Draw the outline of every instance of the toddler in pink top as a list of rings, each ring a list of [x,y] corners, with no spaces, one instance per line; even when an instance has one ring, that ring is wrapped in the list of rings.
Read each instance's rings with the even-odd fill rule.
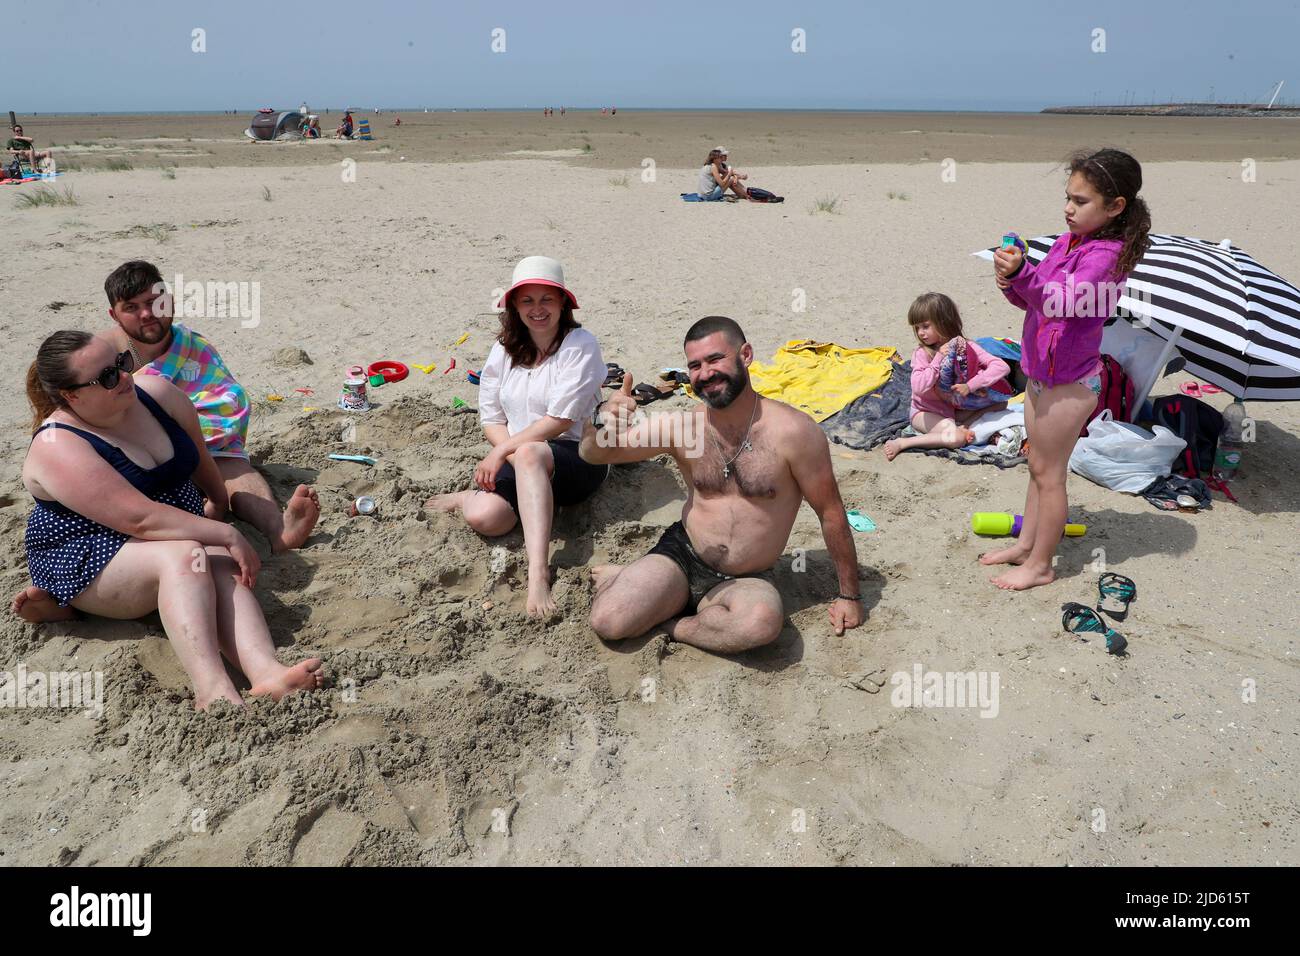
[[[908,320],[919,343],[912,357],[911,386],[912,390],[911,423],[918,435],[888,441],[884,447],[886,458],[892,461],[898,453],[909,448],[960,447],[970,443],[974,435],[967,426],[986,413],[1004,409],[1012,391],[1006,379],[1010,370],[1007,364],[964,337],[960,313],[952,299],[940,293],[926,293],[917,298],[909,309]]]

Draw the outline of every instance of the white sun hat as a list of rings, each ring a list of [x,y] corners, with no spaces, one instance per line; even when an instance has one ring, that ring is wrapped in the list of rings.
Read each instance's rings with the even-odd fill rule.
[[[548,285],[559,289],[564,293],[572,309],[579,309],[576,297],[566,286],[562,266],[556,259],[543,256],[530,256],[521,260],[514,269],[511,286],[503,295],[497,305],[497,309],[504,309],[512,292],[521,285],[536,284]]]

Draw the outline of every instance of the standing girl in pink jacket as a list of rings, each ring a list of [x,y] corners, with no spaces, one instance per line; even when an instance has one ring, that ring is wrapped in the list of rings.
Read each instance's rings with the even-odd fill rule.
[[[916,436],[891,440],[884,445],[885,457],[892,461],[899,452],[912,448],[956,448],[970,443],[973,435],[968,426],[985,413],[1004,409],[1012,391],[1006,379],[1010,370],[1007,364],[964,337],[960,314],[954,301],[944,294],[931,292],[919,296],[909,308],[908,320],[919,344],[912,357],[911,385],[912,393],[910,416]]]
[[[980,563],[1016,565],[991,580],[999,587],[1018,591],[1053,581],[1052,560],[1067,518],[1066,480],[1069,456],[1082,429],[1095,410],[1101,390],[1100,344],[1103,325],[1113,312],[1126,278],[1146,251],[1151,220],[1146,202],[1137,195],[1142,185],[1141,165],[1130,154],[1114,149],[1077,153],[1068,163],[1065,215],[1067,228],[1036,267],[1016,248],[997,250],[994,255],[996,283],[1010,302],[1026,312],[1022,340],[1022,367],[1029,380],[1025,411],[1030,478],[1021,533],[1013,546],[983,555]]]

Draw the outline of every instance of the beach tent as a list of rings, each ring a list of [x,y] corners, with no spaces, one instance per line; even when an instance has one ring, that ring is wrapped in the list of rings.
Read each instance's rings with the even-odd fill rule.
[[[1218,244],[1196,238],[1152,233],[1150,247],[1131,273],[1103,338],[1102,351],[1119,355],[1114,347],[1147,354],[1140,368],[1123,363],[1135,386],[1135,405],[1140,405],[1171,359],[1181,356],[1188,372],[1244,400],[1300,401],[1300,289],[1276,275],[1226,239]],[[1027,240],[1029,261],[1040,262],[1059,236],[1051,235]],[[1134,349],[1129,332],[1117,328],[1124,321],[1156,348]],[[992,249],[974,254],[992,260]]]
[[[252,119],[249,126],[245,131],[245,135],[255,141],[289,140],[301,138],[300,126],[305,116],[295,110],[282,112],[268,111],[259,111]]]

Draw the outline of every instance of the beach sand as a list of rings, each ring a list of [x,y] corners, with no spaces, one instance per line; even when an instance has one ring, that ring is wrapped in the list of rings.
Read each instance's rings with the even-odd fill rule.
[[[698,117],[645,117],[645,151],[631,134],[593,134],[590,158],[514,156],[582,145],[567,133],[511,130],[503,114],[428,114],[446,134],[416,129],[424,114],[406,114],[395,149],[383,116],[377,144],[245,146],[229,141],[241,118],[86,120],[80,136],[48,136],[44,116],[28,123],[38,141],[167,135],[203,152],[166,179],[153,152],[132,171],[68,173],[80,205],[16,210],[13,186],[0,194],[9,254],[0,261],[1,370],[17,382],[49,330],[104,327],[103,277],[125,258],[151,258],[169,279],[260,282],[260,323],[196,319],[255,399],[250,449],[281,497],[302,480],[318,487],[325,513],[307,548],[274,558],[250,528],[265,563],[257,592],[285,662],[321,655],[335,683],[329,692],[198,715],[157,619],[28,626],[8,616],[0,626],[0,669],[104,672],[104,719],[48,709],[0,710],[0,864],[850,863],[855,864],[1300,864],[1294,783],[1297,760],[1295,581],[1300,409],[1253,402],[1259,441],[1246,452],[1238,498],[1199,515],[1173,514],[1070,476],[1071,514],[1089,533],[1061,544],[1055,585],[1016,595],[996,590],[975,558],[991,544],[969,533],[971,511],[1021,511],[1027,472],[831,447],[845,504],[873,516],[879,530],[856,536],[868,622],[835,638],[825,608],[837,585],[814,514],[803,507],[777,573],[789,619],[776,645],[729,660],[651,637],[605,646],[587,626],[590,564],[639,558],[681,512],[680,478],[663,460],[617,469],[591,503],[561,514],[552,545],[560,618],[543,626],[525,619],[521,535],[486,542],[456,520],[421,509],[429,494],[465,487],[485,447],[475,414],[452,411],[452,398],[477,399],[463,372],[480,366],[495,333],[494,297],[524,254],[558,257],[606,356],[644,380],[680,361],[683,330],[710,312],[737,317],[763,360],[790,338],[911,348],[905,308],[923,290],[952,294],[972,335],[1019,335],[1019,315],[997,295],[986,263],[969,255],[1010,229],[1033,235],[1061,229],[1062,176],[1051,162],[1077,144],[1128,144],[1143,162],[1157,230],[1233,241],[1294,282],[1300,261],[1289,218],[1300,198],[1295,122],[1013,117],[962,140],[958,118],[910,116],[922,133],[861,133],[788,114],[736,115],[670,132]],[[18,476],[29,430],[18,388],[1,414],[8,471],[0,485],[1,583],[9,595],[28,582],[21,537],[31,501]],[[1096,601],[1097,560],[1137,581],[1125,660],[1060,629],[1060,603]],[[922,670],[997,672],[998,709],[894,707],[890,675]],[[706,147],[717,142],[785,205],[683,205]],[[345,365],[384,358],[439,365],[375,392],[376,410],[348,417],[333,408]],[[378,519],[348,518],[347,503],[363,493],[379,499]],[[332,450],[375,456],[375,468],[327,460]],[[566,116],[587,129],[643,116]],[[358,158],[356,182],[341,182],[339,155]],[[655,182],[642,182],[640,158],[659,153]],[[284,347],[303,348],[313,364],[281,364]],[[837,214],[809,212],[819,197],[838,197]],[[1242,182],[1240,158],[1258,159],[1256,182]],[[940,179],[946,156],[957,158],[955,183]]]

